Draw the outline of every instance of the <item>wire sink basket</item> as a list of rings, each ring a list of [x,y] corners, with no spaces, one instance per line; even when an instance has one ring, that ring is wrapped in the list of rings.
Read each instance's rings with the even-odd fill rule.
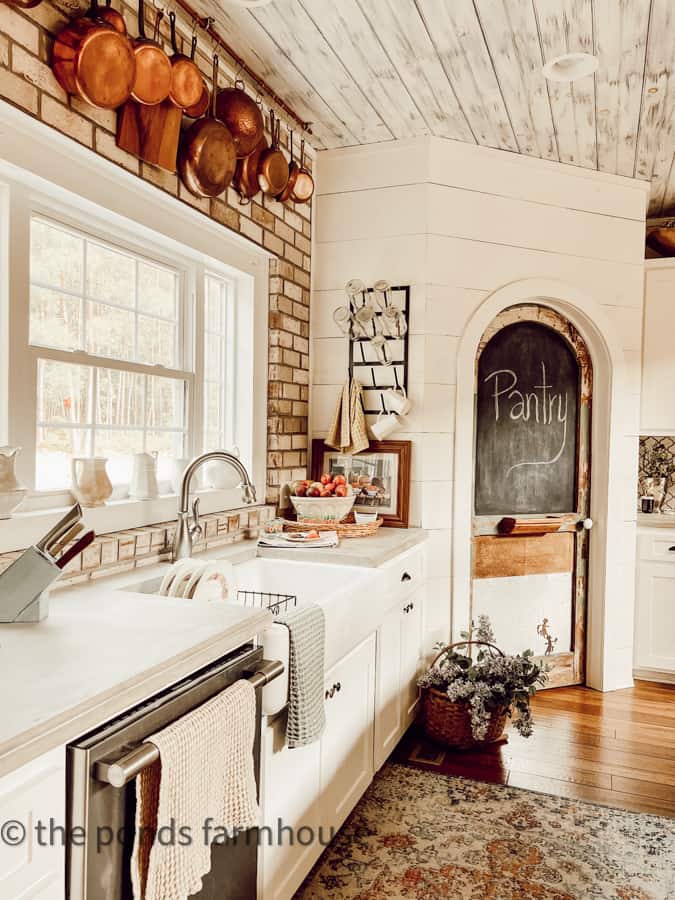
[[[283,593],[243,590],[238,590],[238,601],[245,606],[252,608],[256,608],[268,610],[274,615],[277,616],[288,611],[297,605],[297,595]]]

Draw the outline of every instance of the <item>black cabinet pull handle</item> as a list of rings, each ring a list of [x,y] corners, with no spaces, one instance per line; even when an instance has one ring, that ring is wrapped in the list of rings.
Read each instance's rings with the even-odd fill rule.
[[[336,691],[339,692],[341,689],[341,683],[339,682],[338,681],[335,687],[336,687]]]
[[[673,546],[671,546],[668,548],[669,552],[675,552],[675,545]]]
[[[330,689],[325,691],[325,701],[333,698],[335,694],[341,690],[341,683],[337,682],[332,685]]]
[[[407,582],[412,580],[412,576],[407,572],[404,572],[402,576],[401,577],[401,582]]]

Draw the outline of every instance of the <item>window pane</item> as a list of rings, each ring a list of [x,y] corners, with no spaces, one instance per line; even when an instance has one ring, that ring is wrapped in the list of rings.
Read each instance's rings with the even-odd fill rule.
[[[106,467],[111,481],[114,485],[127,484],[131,482],[133,467],[133,455],[143,451],[143,431],[109,430],[102,429],[95,432],[94,442],[96,455],[105,457],[108,461]]]
[[[220,336],[206,333],[205,338],[205,343],[204,366],[205,378],[210,379],[218,379],[221,374],[220,352],[222,341]]]
[[[134,258],[114,249],[91,242],[87,242],[87,259],[86,288],[88,296],[103,301],[133,308],[135,301],[135,262]]]
[[[97,375],[96,422],[100,424],[120,427],[129,426],[142,426],[144,422],[143,391],[145,376],[127,372],[108,369],[98,369]]]
[[[185,382],[160,377],[148,376],[146,390],[146,427],[151,428],[182,428],[184,420],[184,404]]]
[[[173,460],[184,456],[184,437],[183,433],[161,432],[147,432],[145,448],[147,452],[157,453],[157,474],[160,481],[170,481],[174,474]]]
[[[80,292],[82,288],[84,239],[51,224],[34,218],[31,223],[31,244],[30,277],[32,282],[38,282],[57,288]]]
[[[90,432],[84,429],[62,428],[39,428],[37,434],[36,461],[36,490],[57,490],[69,488],[72,480],[71,471],[71,461],[73,457],[89,455],[90,439]]]
[[[220,385],[213,383],[205,383],[205,430],[210,431],[222,431],[222,425],[220,411]]]
[[[156,364],[171,367],[176,367],[176,327],[171,323],[138,315],[138,348],[136,358],[138,362],[151,365]]]
[[[205,329],[211,331],[219,332],[221,325],[221,307],[220,284],[221,283],[212,278],[206,278],[206,285],[205,312]]]
[[[70,350],[80,348],[80,300],[45,288],[31,286],[30,317],[30,340],[32,344]]]
[[[176,319],[177,293],[177,280],[176,273],[171,270],[150,265],[144,262],[139,263],[138,307],[141,311],[169,319]]]
[[[88,404],[91,371],[89,367],[44,360],[38,362],[38,418],[41,423],[57,424],[66,423],[73,425],[89,423]]]
[[[204,444],[204,450],[205,452],[218,449],[223,449],[222,440],[219,433],[207,430],[205,433]]]
[[[87,312],[86,333],[86,351],[94,355],[105,356],[120,360],[128,360],[133,358],[134,348],[135,317],[133,313],[100,304],[87,302],[86,307]]]

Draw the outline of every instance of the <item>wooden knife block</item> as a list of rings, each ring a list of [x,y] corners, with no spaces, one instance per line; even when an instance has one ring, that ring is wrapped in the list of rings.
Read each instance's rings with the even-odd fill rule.
[[[167,100],[154,106],[142,105],[133,100],[128,100],[118,113],[117,134],[116,142],[118,147],[151,164],[156,165],[170,172],[177,172],[177,156],[182,116],[182,110]]]

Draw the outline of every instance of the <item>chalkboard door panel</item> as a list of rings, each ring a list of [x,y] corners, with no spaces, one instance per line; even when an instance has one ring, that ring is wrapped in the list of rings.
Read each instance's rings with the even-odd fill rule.
[[[513,653],[530,648],[550,665],[549,686],[583,683],[585,676],[586,600],[589,533],[579,525],[589,515],[592,364],[584,339],[569,321],[555,311],[542,305],[526,304],[505,310],[492,322],[480,342],[476,370],[473,550],[472,571],[472,619],[482,614],[490,616],[498,645]],[[499,524],[506,517],[515,518],[523,525],[545,521],[546,529],[506,534]]]
[[[576,508],[577,490],[577,425],[579,406],[579,368],[575,355],[563,337],[548,327],[536,322],[518,322],[502,329],[486,344],[479,361],[477,382],[476,415],[475,515],[547,514],[571,512]]]

